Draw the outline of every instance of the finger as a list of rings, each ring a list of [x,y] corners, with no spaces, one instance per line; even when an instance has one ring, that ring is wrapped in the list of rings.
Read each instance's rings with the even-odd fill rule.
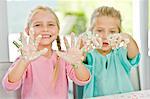
[[[118,35],[117,41],[118,39],[119,44],[123,39],[120,34],[116,34]]]
[[[24,42],[22,41],[23,39],[23,32],[18,33],[20,34],[20,36],[19,41]]]
[[[82,35],[83,34],[79,35],[79,38],[77,44],[80,46],[78,46],[80,50],[86,43],[84,39],[86,38]],[[80,38],[81,41],[79,41]],[[80,43],[80,44],[79,45],[79,43]]]
[[[24,56],[24,52],[25,52],[23,48],[24,47],[19,47],[18,51],[20,51],[20,53],[23,57]]]
[[[42,38],[42,36],[40,35],[38,35],[35,40],[35,48],[38,48],[38,46],[40,42],[40,41]]]
[[[84,61],[86,57],[86,53],[85,52],[81,58],[81,61]]]
[[[97,38],[93,38],[92,41],[93,45],[97,47],[98,47],[99,44],[98,43]]]
[[[71,47],[74,47],[75,45],[75,35],[72,31],[71,36]]]
[[[66,37],[62,38],[64,39],[64,43],[66,47],[66,49],[69,49],[70,47],[68,41]]]
[[[34,31],[32,27],[29,32],[29,43],[30,45],[34,45]]]
[[[76,48],[80,49],[80,48],[82,44],[81,45],[82,41],[81,37],[79,37],[76,45]]]
[[[27,37],[26,37],[24,32],[20,32],[20,39],[23,46],[27,46]]]
[[[101,38],[98,38],[96,39],[99,45],[97,46],[100,48],[102,48],[102,45],[103,43]]]
[[[87,46],[87,51],[94,49],[95,49],[94,45],[92,44]]]

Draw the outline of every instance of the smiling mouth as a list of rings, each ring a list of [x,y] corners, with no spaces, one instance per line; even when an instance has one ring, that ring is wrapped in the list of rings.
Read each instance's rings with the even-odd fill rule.
[[[42,35],[43,40],[44,39],[52,37],[52,35],[47,34],[43,34],[45,35]]]

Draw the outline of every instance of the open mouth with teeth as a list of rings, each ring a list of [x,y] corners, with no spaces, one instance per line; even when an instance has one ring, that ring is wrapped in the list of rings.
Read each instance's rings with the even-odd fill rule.
[[[48,39],[53,36],[49,34],[42,34],[42,39]]]

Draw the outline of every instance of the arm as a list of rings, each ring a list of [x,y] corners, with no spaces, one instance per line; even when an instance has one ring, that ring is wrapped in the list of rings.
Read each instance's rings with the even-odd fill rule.
[[[80,65],[76,67],[78,68],[74,68],[75,70],[75,74],[78,80],[83,81],[88,81],[90,78],[90,74],[86,67],[81,63],[82,64],[78,64]]]
[[[8,74],[8,81],[12,83],[14,83],[22,79],[22,77],[29,63],[30,62],[28,62],[25,60],[21,58],[16,62],[16,64],[15,65]]]
[[[19,68],[19,65],[23,64],[19,62],[21,62],[21,59],[18,58],[11,66],[8,71],[5,75],[2,81],[2,84],[5,89],[11,91],[9,90],[14,90],[18,89],[21,85],[21,84],[24,79],[26,74],[25,69],[24,72],[23,70],[21,74],[21,69],[18,69],[21,67],[22,69],[21,65]],[[19,72],[17,71],[20,70]]]
[[[129,34],[125,33],[116,33],[111,35],[108,37],[108,38],[110,42],[110,44],[112,48],[113,49],[114,49],[124,46],[126,49],[127,47],[127,56],[129,59],[133,59],[139,52],[139,49],[135,41]]]
[[[15,64],[14,68],[11,68],[13,69],[9,72],[8,76],[8,80],[13,83],[20,80],[21,79],[23,74],[24,74],[24,72],[29,64],[29,62],[33,60],[46,53],[47,51],[46,49],[44,52],[44,49],[39,51],[37,49],[39,43],[41,39],[41,36],[40,35],[36,37],[36,38],[35,40],[33,35],[35,34],[32,32],[30,32],[29,35],[29,42],[26,40],[28,40],[26,36],[25,37],[25,33],[21,33],[20,35],[22,45],[21,43],[20,46],[17,42],[13,43],[18,47],[19,51],[20,49],[21,55],[19,59]]]
[[[37,50],[39,43],[41,39],[41,35],[37,36],[34,40],[34,33],[35,32],[31,31],[29,33],[29,42],[28,40],[25,34],[26,33],[21,33],[20,38],[21,36],[21,41],[22,45],[21,43],[20,45],[16,42],[13,43],[17,46],[21,53],[21,55],[19,59],[15,64],[14,68],[11,68],[13,69],[9,72],[8,76],[8,80],[11,82],[15,82],[18,81],[23,77],[21,76],[25,73],[24,72],[31,61],[34,60],[47,52],[47,49],[39,50]]]
[[[128,36],[128,37],[130,41],[128,45],[127,46],[128,54],[128,58],[131,59],[135,57],[139,52],[139,49],[135,40],[129,35]]]
[[[83,85],[87,84],[90,80],[91,79],[91,76],[88,70],[86,69],[85,70],[87,70],[87,74],[86,73],[84,73],[84,71],[81,70],[81,71],[79,71],[80,70],[79,67],[75,67],[71,65],[70,63],[66,62],[66,66],[65,67],[66,67],[66,72],[67,72],[67,74],[71,80],[73,80],[78,85],[82,86]],[[85,75],[89,74],[89,77],[84,75]],[[79,70],[76,70],[78,68]],[[84,66],[84,65],[83,65]],[[84,67],[85,68],[85,67]],[[84,74],[85,74],[85,75]]]
[[[19,50],[20,50],[21,54],[20,58],[18,59],[17,60],[12,66],[9,70],[7,74],[6,75],[3,80],[3,84],[6,88],[11,90],[16,89],[21,85],[21,80],[24,79],[25,75],[25,71],[26,71],[28,66],[31,61],[46,53],[48,51],[44,49],[39,51],[37,49],[39,42],[41,37],[38,36],[35,40],[31,38],[34,36],[30,36],[34,34],[32,33],[30,33],[29,38],[29,42],[27,41],[27,37],[23,34],[25,33],[21,33],[21,44],[19,44],[16,42],[14,42],[14,43]]]
[[[138,66],[140,59],[140,55],[138,47],[136,43],[132,37],[128,34],[124,33],[120,33],[121,37],[121,40],[120,41],[126,42],[124,46],[126,48],[120,47],[122,48],[119,48],[118,52],[119,58],[121,62],[127,73],[130,73],[131,68],[136,67]]]

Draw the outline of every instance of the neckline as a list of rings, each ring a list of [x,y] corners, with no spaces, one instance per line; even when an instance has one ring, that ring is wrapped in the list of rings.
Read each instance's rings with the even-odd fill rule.
[[[96,53],[98,53],[100,56],[105,58],[110,56],[112,52],[112,50],[106,55],[105,56],[100,53],[97,49],[95,49]]]
[[[46,57],[42,55],[41,58],[45,60],[51,60],[55,55],[55,51],[52,51],[52,54],[48,57]]]

